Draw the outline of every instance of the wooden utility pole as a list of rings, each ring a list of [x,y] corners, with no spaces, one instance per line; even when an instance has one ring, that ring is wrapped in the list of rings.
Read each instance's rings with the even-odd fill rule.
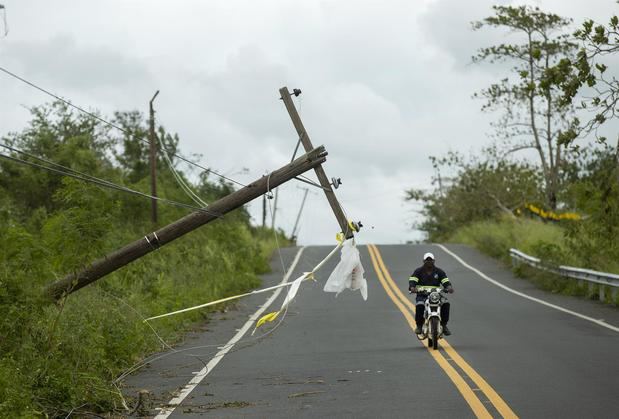
[[[151,187],[151,196],[157,197],[156,182],[156,167],[157,145],[155,129],[153,102],[159,93],[158,89],[150,101],[150,116],[149,120],[150,126],[149,132],[150,142],[150,165]],[[151,220],[154,226],[157,222],[157,201],[154,197],[151,201]]]
[[[93,263],[78,273],[68,275],[63,279],[51,284],[46,288],[46,292],[53,298],[57,300],[83,287],[178,238],[212,221],[258,197],[268,192],[267,188],[272,189],[307,171],[320,166],[326,159],[327,153],[322,145],[279,169],[257,180],[245,187],[212,203],[207,209],[196,211],[109,254]]]
[[[278,199],[278,193],[279,189],[275,189],[275,196],[273,201],[274,201],[272,210],[271,225],[271,229],[275,230],[275,225],[277,209]]]
[[[262,206],[262,225],[263,229],[266,228],[266,199],[267,199],[266,195],[263,195]]]
[[[304,195],[302,201],[296,220],[291,234],[291,238],[296,241],[296,234],[298,225],[304,205],[306,201],[307,196],[309,192],[309,188],[303,188],[304,190]]]
[[[353,237],[353,232],[349,226],[345,215],[336,197],[326,174],[321,165],[314,168],[314,169],[323,190],[339,224],[342,231],[347,239]],[[306,152],[313,149],[313,145],[296,109],[292,100],[291,95],[287,87],[282,87],[279,92],[289,114],[301,142],[305,148]]]

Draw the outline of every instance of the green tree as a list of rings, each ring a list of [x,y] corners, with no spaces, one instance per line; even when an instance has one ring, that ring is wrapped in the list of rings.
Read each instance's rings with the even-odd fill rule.
[[[32,119],[29,126],[20,133],[12,133],[1,139],[4,143],[29,154],[12,153],[15,157],[35,163],[42,164],[37,158],[49,160],[72,169],[87,172],[95,176],[107,175],[113,171],[112,163],[108,157],[115,143],[108,136],[108,129],[91,117],[75,112],[61,101],[49,105],[31,108]],[[16,164],[0,159],[0,186],[11,192],[13,203],[20,209],[23,216],[29,215],[32,211],[42,209],[49,212],[58,208],[58,202],[53,199],[53,195],[61,186],[61,177],[42,170]],[[7,152],[6,148],[1,151]]]
[[[610,269],[619,269],[619,243],[616,239],[619,235],[619,190],[616,179],[608,175],[616,169],[616,161],[615,150],[606,144],[602,149],[597,149],[582,152],[578,164],[579,168],[577,178],[571,183],[567,196],[572,205],[588,215],[584,220],[578,223],[569,224],[566,234],[567,238],[567,243],[573,255],[579,259],[581,266],[596,269],[606,266]]]
[[[424,221],[419,227],[428,233],[431,240],[439,240],[451,234],[458,228],[475,221],[490,219],[497,219],[503,216],[514,217],[513,211],[527,202],[536,202],[543,198],[539,193],[541,181],[537,168],[525,162],[516,162],[498,158],[496,150],[492,148],[485,151],[483,158],[473,158],[467,161],[464,157],[456,153],[450,153],[444,158],[430,157],[436,173],[456,172],[448,186],[443,179],[444,185],[431,192],[411,189],[407,193],[406,199],[422,202]],[[437,175],[434,179],[435,184],[440,180]]]
[[[572,146],[576,138],[594,133],[600,142],[606,143],[607,138],[598,135],[598,129],[607,121],[615,119],[619,116],[619,81],[608,64],[608,59],[613,57],[619,50],[619,17],[615,15],[609,19],[608,25],[597,24],[592,20],[586,20],[573,35],[582,44],[575,58],[565,58],[549,71],[561,86],[564,95],[562,101],[568,104],[577,103],[580,109],[594,115],[584,120],[574,119],[572,129],[566,132],[561,139],[562,143]],[[615,167],[613,168],[615,180],[619,183],[619,134],[615,150]]]
[[[571,104],[560,100],[561,90],[548,71],[566,57],[571,57],[577,47],[564,32],[571,20],[527,6],[493,6],[495,15],[473,23],[473,28],[477,30],[486,27],[508,30],[510,34],[517,36],[519,43],[497,45],[480,49],[473,58],[473,62],[487,61],[491,63],[506,62],[514,65],[509,76],[483,90],[474,96],[487,100],[481,110],[489,111],[502,110],[503,114],[497,123],[493,124],[500,139],[509,144],[506,154],[530,148],[535,149],[539,157],[544,180],[545,202],[551,209],[556,209],[561,184],[560,180],[562,167],[564,160],[565,146],[558,142],[562,132],[570,128],[568,116],[572,111]]]
[[[132,111],[128,112],[115,112],[114,123],[122,128],[121,136],[115,138],[115,142],[122,147],[118,150],[114,150],[114,156],[125,173],[130,182],[136,183],[150,175],[150,161],[149,163],[150,149],[147,122],[141,112],[137,111]],[[163,168],[167,167],[167,163],[161,153],[166,152],[173,164],[175,162],[178,149],[179,138],[177,134],[171,134],[167,132],[163,126],[158,126],[156,136],[161,139],[164,146],[164,150],[160,150],[159,140],[157,143],[157,167]]]
[[[568,142],[574,139],[579,134],[589,134],[610,119],[617,118],[619,109],[619,83],[614,74],[609,74],[609,66],[604,62],[606,58],[619,51],[619,19],[616,15],[611,17],[607,26],[597,24],[592,20],[586,20],[578,30],[574,32],[574,37],[582,44],[575,58],[565,58],[556,66],[552,70],[559,81],[564,94],[563,100],[571,104],[579,93],[587,92],[587,96],[580,96],[580,108],[592,111],[595,115],[578,126],[579,130],[572,137],[566,136],[563,141]]]
[[[599,129],[609,121],[616,120],[619,115],[619,81],[616,76],[616,71],[612,66],[612,61],[619,49],[619,18],[613,14],[606,25],[596,23],[588,18],[574,33],[574,37],[581,44],[576,57],[566,57],[548,71],[556,80],[562,89],[563,94],[562,101],[569,105],[575,104],[581,112],[582,121],[575,117],[571,129],[566,131],[560,140],[563,144],[577,148],[576,139],[593,134],[602,145],[603,149],[583,154],[580,164],[580,176],[570,188],[570,198],[590,216],[581,224],[572,226],[568,233],[568,242],[574,254],[578,254],[583,262],[592,267],[606,264],[610,261],[619,259],[619,247],[615,245],[619,223],[619,134],[614,150],[608,143],[607,138],[599,134]]]

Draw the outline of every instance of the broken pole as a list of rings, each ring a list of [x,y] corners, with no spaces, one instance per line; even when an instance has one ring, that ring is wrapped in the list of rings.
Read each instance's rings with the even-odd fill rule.
[[[347,219],[337,199],[326,174],[321,165],[314,168],[316,174],[329,203],[333,211],[342,231],[347,239],[353,238],[353,232],[350,227]],[[291,95],[287,87],[282,87],[279,91],[282,99],[284,103],[299,137],[299,139],[305,148],[306,152],[313,149],[313,145],[297,111],[292,100]]]
[[[47,286],[45,292],[53,298],[57,300],[90,284],[110,273],[178,238],[210,222],[260,196],[300,174],[319,166],[326,161],[327,151],[321,146],[310,151],[292,162],[240,189],[214,202],[204,210],[196,211],[111,253],[96,261],[78,273],[70,274],[64,278]]]

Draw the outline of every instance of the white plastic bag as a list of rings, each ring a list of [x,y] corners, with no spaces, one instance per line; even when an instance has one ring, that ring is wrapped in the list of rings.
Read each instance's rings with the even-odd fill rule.
[[[364,276],[364,269],[361,263],[360,256],[358,250],[354,244],[352,238],[343,242],[341,253],[341,260],[329,277],[324,287],[324,292],[334,292],[338,294],[347,288],[353,290],[360,290],[364,300],[367,300],[367,282]]]

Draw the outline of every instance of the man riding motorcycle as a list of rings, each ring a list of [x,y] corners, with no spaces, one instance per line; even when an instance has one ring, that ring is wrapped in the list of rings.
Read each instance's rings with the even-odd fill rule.
[[[434,288],[440,288],[441,286],[449,293],[453,293],[454,289],[449,280],[445,272],[441,269],[435,266],[435,259],[433,254],[428,252],[423,255],[423,265],[415,270],[409,279],[409,291],[412,293],[417,293],[416,300],[416,314],[415,319],[416,323],[415,334],[422,334],[422,328],[424,321],[424,304],[427,297],[426,292]],[[450,304],[446,300],[441,307],[441,321],[444,336],[452,334],[446,325],[449,319]]]

